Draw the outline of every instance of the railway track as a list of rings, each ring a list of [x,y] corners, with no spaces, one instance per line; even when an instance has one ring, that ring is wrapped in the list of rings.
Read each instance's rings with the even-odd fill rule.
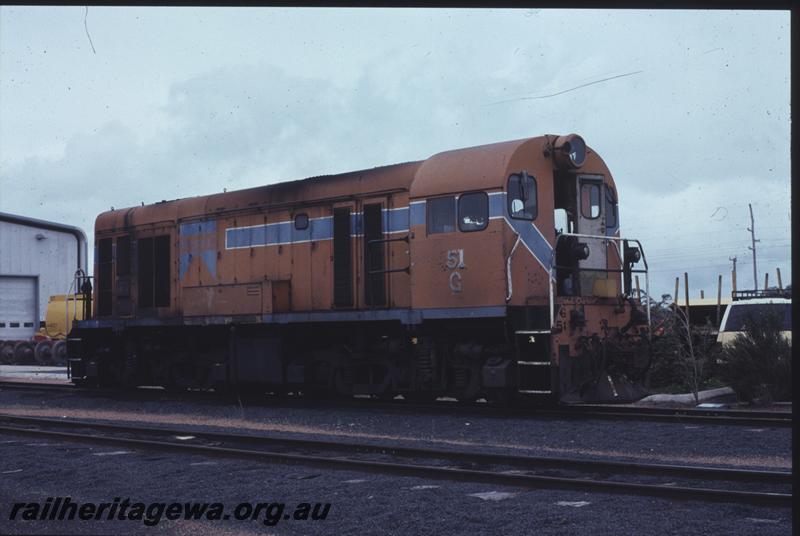
[[[441,480],[475,482],[526,488],[550,488],[653,496],[673,499],[729,502],[773,506],[789,506],[792,500],[791,489],[792,476],[790,472],[749,470],[709,467],[650,464],[578,459],[539,457],[412,447],[260,436],[91,422],[66,419],[49,419],[0,414],[0,433],[29,435],[63,440],[107,444],[132,448],[157,449],[189,454],[234,458],[265,462],[306,465],[330,469],[349,470]],[[618,480],[620,476],[661,480],[657,483]],[[743,483],[736,486],[760,489],[729,489],[732,481]],[[722,487],[705,487],[708,482],[724,483]]]
[[[34,382],[18,380],[0,380],[0,389],[33,390],[65,391],[67,392],[71,391],[75,392],[78,388],[71,384],[66,383],[44,382]]]
[[[373,399],[334,399],[325,401],[326,408],[332,405],[340,408],[391,413],[440,414],[464,417],[471,416],[506,418],[638,420],[681,423],[731,425],[758,427],[792,427],[792,412],[771,411],[681,408],[660,408],[605,405],[601,406],[583,405],[558,407],[526,406],[503,407],[482,403],[463,403],[442,401],[426,404],[412,403],[400,400],[390,401],[381,401]],[[239,397],[202,391],[189,391],[177,392],[154,388],[143,388],[125,391],[77,387],[70,384],[42,383],[0,380],[0,389],[53,391],[119,399],[155,398],[159,400],[196,400],[213,403],[244,403],[251,405],[299,408],[319,407],[320,401],[301,397],[257,396],[250,394]]]

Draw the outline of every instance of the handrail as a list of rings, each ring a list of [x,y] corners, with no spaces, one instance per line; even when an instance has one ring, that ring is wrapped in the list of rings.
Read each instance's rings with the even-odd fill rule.
[[[554,293],[553,282],[554,276],[553,272],[556,267],[555,262],[555,257],[558,241],[564,236],[601,240],[607,245],[610,243],[616,247],[619,253],[618,242],[626,241],[637,243],[644,265],[644,270],[635,270],[636,273],[645,273],[645,291],[647,296],[650,296],[649,289],[649,268],[643,247],[640,241],[637,239],[626,238],[613,236],[591,235],[576,233],[560,233],[556,237],[551,253],[549,276],[550,314],[550,325],[552,326],[554,322]],[[649,303],[647,307],[648,339],[651,335],[652,328],[651,321],[651,313]],[[586,271],[621,272],[621,270],[583,268],[578,268],[578,271],[584,270]]]
[[[65,336],[67,336],[71,325],[69,321],[69,309],[70,299],[73,303],[73,322],[77,320],[77,312],[78,294],[83,292],[82,288],[85,281],[92,279],[80,268],[74,273],[72,281],[65,296]],[[88,319],[86,312],[86,301],[92,299],[83,294],[81,300],[84,306],[83,317],[84,320]]]
[[[622,269],[613,269],[591,268],[579,268],[579,271],[589,272],[590,271],[594,272],[617,273],[622,273],[626,270]],[[647,273],[646,270],[640,269],[630,269],[631,273]],[[554,268],[559,269],[571,269],[574,267],[559,265],[555,265]]]
[[[521,240],[521,236],[518,232],[516,235],[517,237],[513,247],[506,261],[507,290],[505,301],[508,303],[512,299],[513,290],[511,268],[513,256]]]
[[[406,272],[410,274],[410,264],[403,268],[375,270],[371,270],[371,248],[376,245],[382,243],[396,242],[403,241],[409,244],[409,235],[399,238],[379,239],[375,239],[367,241],[367,249],[366,253],[367,257],[367,263],[370,269],[367,271],[368,275],[374,275],[388,273]]]
[[[75,273],[65,296],[65,322],[64,326],[65,330],[64,336],[68,335],[70,325],[69,320],[69,308],[70,298],[72,294],[73,288],[76,287],[76,282],[78,277],[78,272],[83,272],[79,269]],[[73,322],[76,317],[76,310],[73,317]],[[75,301],[75,310],[77,307],[77,301]]]

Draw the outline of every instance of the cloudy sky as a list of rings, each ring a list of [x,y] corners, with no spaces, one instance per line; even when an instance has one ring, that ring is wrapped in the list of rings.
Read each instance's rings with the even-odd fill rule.
[[[739,288],[752,287],[748,202],[752,204],[757,228],[759,287],[768,271],[773,285],[780,267],[784,285],[790,282],[790,12],[622,10],[214,8],[10,7],[0,7],[0,210],[80,226],[91,237],[95,214],[111,207],[128,206],[424,158],[444,150],[544,134],[579,133],[605,159],[619,186],[622,234],[642,239],[650,263],[652,294],[673,293],[674,278],[688,270],[692,295],[716,295],[717,274],[724,274],[723,292],[730,292],[730,256],[738,258]]]

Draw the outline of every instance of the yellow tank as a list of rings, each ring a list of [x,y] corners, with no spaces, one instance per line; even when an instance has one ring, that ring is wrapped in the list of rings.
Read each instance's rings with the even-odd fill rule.
[[[53,339],[64,339],[71,328],[73,319],[82,320],[84,309],[83,304],[84,300],[82,295],[52,295],[49,298],[45,316],[45,327],[40,330],[41,333]]]

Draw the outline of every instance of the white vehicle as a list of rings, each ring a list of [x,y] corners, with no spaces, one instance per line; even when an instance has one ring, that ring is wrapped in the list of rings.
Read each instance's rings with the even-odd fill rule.
[[[716,341],[724,346],[733,342],[737,336],[744,333],[744,324],[748,316],[753,315],[759,316],[766,313],[773,312],[780,314],[782,318],[782,334],[791,342],[791,308],[792,300],[783,298],[758,298],[732,302],[727,308],[723,316]]]

